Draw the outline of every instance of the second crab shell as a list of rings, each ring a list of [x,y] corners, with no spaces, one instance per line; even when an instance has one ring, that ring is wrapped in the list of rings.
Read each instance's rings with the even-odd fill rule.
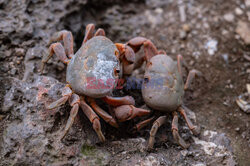
[[[180,73],[179,73],[177,65],[177,62],[173,61],[171,57],[168,56],[163,54],[159,54],[151,58],[149,63],[145,70],[144,80],[142,91],[142,95],[146,104],[152,108],[161,111],[166,112],[175,110],[182,104],[182,100],[184,93],[184,85],[183,80]]]

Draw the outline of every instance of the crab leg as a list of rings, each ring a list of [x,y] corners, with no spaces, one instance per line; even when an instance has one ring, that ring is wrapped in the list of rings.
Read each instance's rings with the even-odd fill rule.
[[[99,28],[95,33],[94,37],[95,36],[105,36],[105,31],[101,28]]]
[[[55,43],[51,45],[50,44],[49,50],[49,54],[44,55],[43,60],[42,58],[42,63],[40,71],[42,73],[43,70],[46,62],[48,62],[48,61],[53,55],[54,53],[63,63],[68,64],[70,60],[68,58],[66,55],[64,48],[61,43]]]
[[[124,105],[117,107],[113,109],[115,113],[115,115],[118,120],[118,121],[123,122],[127,120],[130,120],[136,117],[138,117],[150,114],[150,111],[148,110],[143,109],[134,107],[133,105]]]
[[[66,103],[66,102],[70,97],[72,94],[72,92],[70,88],[66,85],[62,91],[62,95],[63,97],[52,103],[48,105],[46,105],[46,109],[53,109],[62,105]]]
[[[173,136],[175,140],[181,147],[185,149],[189,147],[189,144],[185,143],[185,141],[179,136],[178,129],[178,116],[177,112],[173,112],[172,128],[172,130]]]
[[[192,82],[192,81],[196,75],[201,76],[202,76],[202,73],[200,71],[193,69],[189,72],[185,85],[184,86],[184,90],[187,90],[190,86]]]
[[[93,98],[89,98],[89,96],[87,99],[91,106],[98,115],[102,118],[108,123],[114,127],[117,128],[119,127],[115,119],[111,116],[105,111],[98,106]]]
[[[153,125],[150,131],[150,136],[148,144],[148,149],[153,149],[154,144],[155,140],[155,136],[157,132],[159,127],[163,125],[166,121],[166,116],[162,116],[160,117],[156,120],[155,121],[153,124]]]
[[[189,128],[192,132],[194,135],[198,135],[200,132],[200,128],[196,126],[194,126],[189,118],[187,117],[185,109],[188,109],[183,106],[181,107],[179,107],[178,110],[185,120]]]
[[[95,25],[93,24],[88,24],[86,27],[85,31],[85,35],[82,45],[87,42],[87,40],[91,39],[93,36],[95,28]]]
[[[60,139],[63,139],[68,132],[72,125],[73,125],[75,118],[77,115],[79,108],[80,99],[78,95],[74,94],[72,94],[71,98],[70,96],[69,102],[72,107],[71,111],[70,112],[70,117],[69,117],[63,133]]]
[[[51,38],[49,42],[49,43],[56,42],[62,40],[63,40],[65,51],[66,55],[70,58],[72,58],[73,54],[74,54],[73,49],[73,37],[71,32],[66,30],[61,30],[63,31],[56,32]]]
[[[137,124],[136,125],[134,128],[134,130],[139,131],[140,130],[150,123],[154,118],[155,117],[151,117],[151,118],[145,120],[141,122],[140,122]]]
[[[116,97],[106,96],[107,97],[103,97],[102,100],[106,102],[107,104],[115,107],[123,105],[135,105],[135,101],[134,101],[133,97],[129,96],[120,97]]]
[[[143,37],[136,37],[134,38],[130,40],[129,40],[127,44],[133,49],[135,53],[138,52],[142,45],[143,47],[144,45],[145,59],[147,62],[154,56],[158,54],[157,48],[155,46],[150,40]]]
[[[81,97],[80,102],[80,106],[82,109],[82,110],[84,113],[88,118],[93,125],[93,128],[96,132],[101,142],[105,142],[105,138],[101,130],[101,126],[99,118],[96,114],[91,108],[89,105],[87,105],[84,99],[84,97]]]
[[[178,70],[182,78],[182,67],[183,57],[181,55],[177,55],[177,64]]]

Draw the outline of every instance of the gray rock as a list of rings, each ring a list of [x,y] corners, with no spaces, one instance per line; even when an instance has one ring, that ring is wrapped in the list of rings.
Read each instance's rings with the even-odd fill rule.
[[[166,135],[171,135],[171,131],[162,133],[165,127],[160,131],[157,137],[156,150],[149,153],[147,151],[147,137],[143,138],[135,138],[117,141],[107,141],[107,144],[102,147],[95,146],[96,141],[92,141],[98,139],[89,122],[85,117],[83,130],[76,129],[75,127],[81,125],[78,121],[76,126],[72,127],[64,142],[57,139],[58,138],[66,123],[69,107],[63,106],[53,110],[46,110],[44,105],[57,99],[60,98],[60,91],[65,85],[50,77],[36,76],[33,82],[29,83],[21,81],[17,79],[12,79],[12,88],[6,94],[2,109],[10,115],[4,121],[12,120],[8,122],[4,130],[2,138],[3,142],[0,142],[0,153],[1,163],[8,165],[14,164],[19,165],[44,165],[69,164],[78,165],[82,164],[97,165],[107,165],[105,164],[115,165],[179,165],[184,163],[193,165],[200,164],[208,165],[213,164],[218,165],[222,163],[236,165],[232,153],[231,143],[224,133],[219,133],[212,131],[204,131],[200,138],[192,137],[193,141],[189,149],[185,150],[181,150],[179,146],[175,146],[172,136],[164,140],[161,136]],[[189,133],[185,132],[184,125],[180,124],[180,132],[183,138],[187,139],[191,138]],[[192,120],[196,120],[195,115],[192,115],[193,111],[188,113]],[[158,146],[165,142],[166,146]]]
[[[250,24],[246,22],[242,21],[239,21],[236,29],[236,33],[238,33],[245,43],[245,44],[249,45],[250,43]]]

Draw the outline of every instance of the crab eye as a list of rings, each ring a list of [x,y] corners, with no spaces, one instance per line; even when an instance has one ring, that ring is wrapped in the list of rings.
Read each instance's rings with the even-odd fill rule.
[[[115,55],[118,59],[119,57],[119,53],[116,49],[115,54]]]
[[[118,73],[120,73],[120,69],[116,69],[116,73],[120,74]]]
[[[114,72],[116,76],[120,73],[120,69],[116,69],[115,67]]]
[[[149,81],[149,77],[145,77],[144,79],[144,83],[148,83]]]

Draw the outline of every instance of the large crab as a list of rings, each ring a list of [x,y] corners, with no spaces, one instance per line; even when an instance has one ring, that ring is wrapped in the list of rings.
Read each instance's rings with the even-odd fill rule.
[[[55,33],[49,42],[57,42],[50,45],[48,54],[43,57],[41,71],[42,73],[45,63],[55,54],[63,63],[67,64],[67,69],[66,78],[67,84],[62,93],[62,98],[46,106],[49,109],[53,109],[69,101],[72,108],[70,112],[70,116],[68,120],[65,128],[62,134],[61,139],[66,135],[72,125],[77,114],[80,106],[85,114],[93,125],[93,128],[96,132],[100,140],[104,142],[105,138],[101,130],[101,124],[100,126],[99,116],[112,126],[117,128],[118,125],[114,117],[110,115],[96,104],[95,98],[100,98],[110,105],[116,108],[116,117],[122,121],[131,119],[137,116],[149,115],[150,111],[134,107],[135,102],[133,98],[129,96],[121,97],[111,97],[112,92],[116,85],[118,77],[122,75],[122,71],[125,74],[129,74],[132,72],[135,60],[135,54],[132,48],[128,45],[119,43],[115,44],[109,39],[105,37],[105,33],[103,29],[99,29],[94,33],[95,26],[89,23],[86,27],[85,36],[82,45],[78,51],[74,54],[73,49],[73,37],[71,32],[65,30]],[[59,41],[63,41],[64,47]]]
[[[159,111],[163,113],[173,113],[172,130],[173,136],[175,140],[180,146],[184,148],[188,148],[190,146],[178,135],[178,116],[177,111],[181,114],[185,120],[189,128],[194,135],[198,135],[200,131],[199,127],[193,125],[189,118],[187,116],[186,112],[188,109],[183,104],[183,100],[184,90],[188,89],[195,75],[201,76],[201,72],[193,69],[189,73],[185,85],[184,85],[182,77],[182,72],[181,68],[183,61],[182,55],[177,55],[177,63],[169,56],[163,51],[158,51],[154,45],[151,41],[143,37],[135,37],[126,44],[131,47],[135,52],[138,52],[141,46],[144,46],[144,57],[146,64],[143,84],[142,89],[142,95],[144,100],[147,105],[155,110]],[[152,149],[155,141],[155,135],[159,127],[166,122],[166,116],[164,115],[156,119],[152,127],[150,132],[150,136],[148,146],[149,149]],[[136,125],[136,129],[138,130],[147,125],[154,118],[150,118]]]

